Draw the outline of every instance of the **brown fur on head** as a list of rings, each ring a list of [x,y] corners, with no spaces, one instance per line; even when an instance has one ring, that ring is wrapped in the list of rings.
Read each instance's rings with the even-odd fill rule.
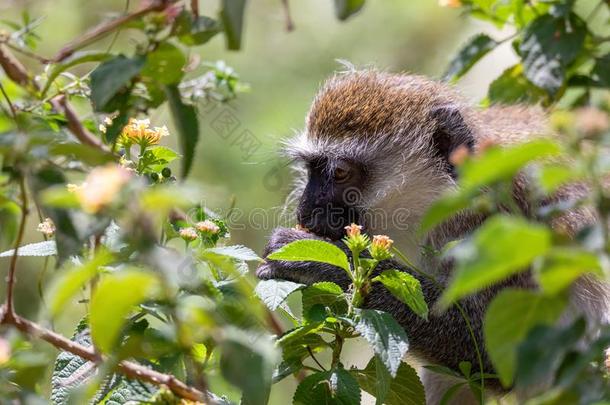
[[[334,76],[324,84],[315,99],[307,116],[305,131],[289,143],[288,150],[291,155],[305,161],[321,156],[360,162],[367,168],[367,178],[360,190],[365,206],[370,209],[383,209],[387,218],[384,224],[363,224],[371,231],[388,231],[392,224],[392,215],[398,209],[408,209],[408,223],[403,224],[405,229],[415,230],[418,221],[430,204],[442,191],[454,185],[454,173],[448,159],[449,154],[459,146],[464,145],[471,149],[475,147],[475,139],[478,135],[479,127],[475,112],[449,87],[421,76],[394,74],[371,70],[358,71],[352,70]],[[367,188],[367,183],[375,185]]]

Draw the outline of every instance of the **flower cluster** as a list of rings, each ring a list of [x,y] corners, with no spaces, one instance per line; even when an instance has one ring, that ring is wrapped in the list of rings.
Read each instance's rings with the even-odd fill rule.
[[[44,222],[39,223],[37,227],[37,230],[47,237],[51,237],[55,234],[56,228],[53,222],[50,218],[45,218]]]
[[[353,223],[350,225],[345,227],[346,233],[346,237],[344,241],[353,254],[358,254],[367,249],[367,247],[372,258],[378,261],[389,259],[393,257],[391,250],[394,241],[385,235],[373,235],[372,243],[367,235],[362,234],[362,226]]]
[[[129,180],[131,176],[129,171],[122,167],[114,164],[95,168],[90,172],[85,181],[79,186],[72,184],[67,185],[68,190],[75,194],[84,211],[93,214],[97,213],[112,203],[123,187]]]
[[[221,230],[220,226],[214,222],[210,220],[204,220],[194,224],[194,226],[190,226],[182,228],[178,231],[181,238],[187,242],[191,242],[201,237],[202,237],[204,241],[212,237],[220,236]]]
[[[385,235],[375,235],[371,244],[369,251],[374,259],[380,261],[389,259],[393,256],[391,250],[393,243],[392,239]]]
[[[347,237],[343,240],[348,247],[354,254],[358,254],[366,249],[369,244],[370,240],[367,235],[362,234],[362,226],[353,223],[350,225],[345,227]]]
[[[123,129],[120,136],[119,141],[123,146],[127,148],[135,144],[145,147],[158,144],[162,137],[168,136],[169,132],[166,126],[150,128],[150,119],[139,120],[134,118],[131,118],[128,123]]]

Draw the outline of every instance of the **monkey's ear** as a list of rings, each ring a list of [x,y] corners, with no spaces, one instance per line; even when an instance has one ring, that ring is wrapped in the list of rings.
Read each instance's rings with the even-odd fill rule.
[[[436,154],[445,161],[452,176],[455,177],[455,167],[449,162],[449,158],[452,152],[462,145],[466,146],[471,152],[474,148],[475,140],[472,131],[466,123],[458,107],[452,104],[435,107],[431,111],[431,117],[436,124],[436,127],[433,133],[432,138]]]

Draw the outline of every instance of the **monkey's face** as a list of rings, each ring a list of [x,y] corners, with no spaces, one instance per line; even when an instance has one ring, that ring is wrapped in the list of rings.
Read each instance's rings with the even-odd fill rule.
[[[311,159],[305,162],[308,175],[307,183],[300,199],[297,211],[297,217],[300,225],[308,229],[315,234],[336,240],[344,236],[344,227],[352,223],[360,223],[362,214],[361,191],[366,182],[366,173],[363,166],[355,162],[343,159],[333,159],[325,157]]]

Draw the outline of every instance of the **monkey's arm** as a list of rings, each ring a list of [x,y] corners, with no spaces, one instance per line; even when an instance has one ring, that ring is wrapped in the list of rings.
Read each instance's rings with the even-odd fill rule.
[[[392,314],[405,330],[413,351],[431,363],[441,364],[456,370],[461,361],[471,361],[474,370],[478,369],[478,360],[472,337],[467,323],[457,307],[453,306],[441,313],[432,309],[442,292],[442,287],[428,278],[394,260],[388,260],[379,263],[375,271],[375,275],[392,268],[409,273],[420,281],[425,299],[431,309],[428,320],[423,319],[410,310],[408,306],[399,301],[380,283],[374,283],[371,291],[363,303],[366,308],[381,310]],[[311,262],[293,262],[269,261],[257,269],[258,278],[267,279],[277,278],[307,284],[324,281],[330,281],[338,284],[345,290],[351,283],[343,270],[334,266]],[[486,372],[493,372],[483,348],[482,327],[482,319],[488,304],[500,289],[507,286],[503,284],[459,301],[461,306],[473,332],[482,355]],[[307,232],[284,228],[279,228],[274,231],[264,252],[265,256],[290,242],[301,239],[321,239]],[[342,242],[332,242],[350,255],[349,250]],[[517,279],[506,282],[510,284],[517,284],[521,282]]]

